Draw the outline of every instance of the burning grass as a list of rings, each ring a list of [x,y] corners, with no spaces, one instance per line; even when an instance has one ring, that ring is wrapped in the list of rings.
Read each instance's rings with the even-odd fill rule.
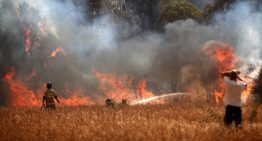
[[[262,131],[262,106],[257,109],[258,114],[253,122],[248,120],[251,113],[251,108],[247,106],[243,108],[244,121],[243,125],[243,129],[237,131],[233,128],[224,128],[222,121],[224,107],[205,103],[203,104],[185,104],[163,105],[151,105],[124,107],[120,107],[116,108],[101,106],[75,107],[60,107],[55,111],[42,111],[37,108],[9,109],[11,108],[0,108],[0,132],[1,140],[258,140],[262,138],[261,129]]]

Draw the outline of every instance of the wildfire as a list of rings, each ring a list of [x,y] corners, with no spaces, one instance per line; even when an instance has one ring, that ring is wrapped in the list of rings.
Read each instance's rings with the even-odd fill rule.
[[[142,98],[148,98],[153,96],[155,95],[151,92],[146,90],[146,80],[142,79],[144,80],[140,80],[138,86],[139,93]]]
[[[73,95],[69,97],[65,99],[66,98],[61,98],[62,105],[67,106],[78,106],[89,105],[93,103],[88,97],[82,97],[77,95],[71,94]]]
[[[225,88],[224,83],[220,80],[217,80],[218,82],[217,86],[218,84],[218,89],[214,87],[213,88],[212,87],[213,91],[215,97],[215,101],[217,102],[219,102],[223,99],[225,92]]]
[[[31,107],[40,106],[42,101],[42,97],[44,93],[45,88],[45,84],[44,83],[42,84],[40,89],[36,92],[29,88],[26,84],[19,80],[15,80],[14,77],[16,73],[15,69],[10,67],[8,73],[4,75],[4,81],[8,86],[10,93],[10,97],[9,106],[14,107]],[[58,98],[62,101],[60,106],[73,106],[88,105],[92,103],[93,103],[90,99],[89,97],[85,96],[81,90],[71,90],[67,88],[65,88],[68,93],[70,96],[66,98],[60,97]]]
[[[241,96],[243,103],[247,103],[249,97],[252,91],[253,87],[253,85],[249,83],[245,89],[245,90],[242,91],[242,98]]]
[[[30,54],[31,46],[31,41],[30,37],[31,33],[31,29],[27,26],[25,26],[24,29],[25,43],[25,52],[28,54]]]
[[[8,85],[10,92],[10,106],[15,107],[33,106],[38,106],[40,105],[40,101],[39,100],[40,96],[39,94],[35,94],[35,92],[33,91],[25,85],[25,84],[18,80],[14,80],[14,77],[15,73],[16,73],[14,68],[9,68],[9,72],[4,76],[4,80]]]
[[[34,16],[32,16],[32,9],[28,4],[26,7],[26,10],[23,10],[24,6],[22,9],[20,6],[17,7],[15,13],[16,11],[16,16],[18,20],[18,21],[22,26],[20,27],[22,27],[24,42],[25,49],[24,50],[27,55],[30,55],[31,51],[31,50],[35,48],[39,42],[40,38],[41,40],[43,36],[47,35],[47,34],[44,22],[41,21],[41,19],[38,19],[38,24],[35,25],[27,21],[27,19],[30,21],[32,21]],[[34,37],[35,33],[32,31],[38,31],[37,36],[38,34],[38,38],[33,38],[35,39],[34,41],[30,40]],[[38,29],[36,30],[34,30],[34,27],[38,27]]]
[[[67,56],[65,51],[63,50],[65,49],[58,47],[60,48],[57,48],[51,52],[50,57],[52,58],[56,57],[58,53],[60,53],[65,56]]]
[[[225,93],[225,87],[223,81],[220,76],[220,74],[221,72],[230,70],[234,69],[237,62],[238,62],[238,58],[234,55],[234,51],[232,47],[231,46],[227,44],[217,43],[213,43],[209,44],[206,45],[208,45],[206,49],[207,52],[216,63],[216,68],[218,77],[217,78],[217,87],[213,86],[213,91],[215,95],[215,100],[216,102],[220,102],[222,99]],[[245,82],[248,84],[246,89],[242,91],[242,97],[243,103],[246,103],[249,96],[250,96],[252,89],[252,80],[246,80],[245,78]]]
[[[112,98],[119,101],[124,98],[134,99],[139,97],[140,98],[146,98],[154,96],[154,94],[146,89],[146,80],[140,80],[138,83],[137,87],[135,87],[133,86],[134,82],[134,80],[132,77],[124,76],[119,77],[113,74],[104,74],[100,72],[94,71],[93,72],[94,74],[99,81],[100,85],[99,84],[100,87],[107,97]]]
[[[64,88],[67,94],[68,93],[70,96],[67,98],[59,98],[61,101],[62,105],[69,106],[78,106],[89,105],[93,103],[91,99],[89,97],[85,96],[82,90],[83,89],[78,88],[74,90],[70,90],[66,84],[64,87]]]
[[[213,43],[208,45],[209,46],[206,51],[216,63],[217,71],[220,72],[229,70],[233,69],[238,61],[237,57],[234,55],[234,51],[232,47],[228,44],[217,44]]]
[[[34,90],[28,86],[25,82],[30,81],[38,75],[37,69],[33,68],[31,73],[23,76],[18,77],[15,68],[9,68],[7,73],[4,75],[3,79],[9,89],[10,94],[9,95],[9,106],[16,107],[23,107],[40,106],[42,101],[42,97],[46,88],[45,89],[45,84],[44,82],[38,90]],[[28,5],[24,7],[18,5],[15,12],[16,12],[17,21],[21,26],[24,47],[24,51],[26,55],[30,55],[31,51],[37,47],[41,46],[42,40],[44,36],[48,34],[45,22],[42,21],[40,17],[38,20],[35,15],[33,16],[32,8]],[[91,101],[88,97],[84,96],[83,92],[77,88],[78,89],[72,90],[67,88],[63,88],[68,90],[66,90],[68,97],[64,98],[58,93],[61,102],[61,106],[67,106],[86,105],[91,103]],[[53,58],[62,53],[63,57],[67,55],[64,49],[59,47],[53,50],[47,58]],[[36,19],[36,23],[32,23],[27,21],[32,21]],[[48,66],[48,62],[45,62],[44,66]]]
[[[222,99],[224,95],[225,91],[225,87],[223,81],[224,80],[221,80],[220,74],[221,72],[230,70],[234,69],[235,65],[238,61],[237,57],[234,55],[234,51],[232,47],[228,44],[213,42],[206,44],[206,48],[205,49],[207,53],[211,58],[211,59],[215,61],[216,65],[217,75],[216,86],[213,86],[213,90],[216,102],[220,102]]]
[[[26,39],[24,40],[25,46],[25,53],[29,55],[30,54],[31,46],[31,29],[29,25],[30,24],[27,24],[25,23],[23,18],[25,18],[20,12],[21,8],[20,10],[20,7],[17,7],[16,10],[16,15],[18,19],[18,20],[20,23],[20,24],[24,25],[22,26],[23,28],[23,37]]]

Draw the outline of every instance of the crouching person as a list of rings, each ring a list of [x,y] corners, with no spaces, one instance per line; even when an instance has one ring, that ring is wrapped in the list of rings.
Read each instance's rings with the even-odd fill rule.
[[[46,85],[47,89],[44,94],[42,104],[43,102],[44,107],[47,109],[54,109],[52,110],[56,109],[55,100],[59,103],[60,103],[60,102],[55,92],[52,88],[52,83],[50,82],[49,81]]]
[[[235,127],[238,128],[242,121],[242,112],[241,108],[242,104],[241,93],[243,89],[245,89],[247,84],[239,77],[240,72],[235,70],[227,72],[224,72],[221,74],[224,82],[225,84],[225,92],[224,101],[226,105],[224,120],[225,125],[228,126],[233,122],[235,123]]]
[[[115,106],[115,102],[111,99],[107,98],[109,99],[106,99],[105,103],[107,106],[111,106],[114,107]]]

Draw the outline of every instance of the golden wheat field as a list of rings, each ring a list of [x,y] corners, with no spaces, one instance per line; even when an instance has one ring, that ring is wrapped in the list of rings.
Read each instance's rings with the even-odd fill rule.
[[[262,107],[257,107],[257,115],[251,122],[249,118],[252,112],[252,108],[248,106],[243,107],[243,121],[242,128],[237,130],[233,127],[227,128],[223,126],[223,117],[224,107],[210,104],[175,104],[171,105],[148,105],[140,106],[118,107],[95,106],[77,107],[59,107],[54,111],[45,111],[38,108],[24,108],[16,109],[0,107],[0,141],[13,141],[17,140],[21,141],[56,140],[62,141],[67,140],[86,140],[84,141],[93,140],[120,140],[145,140],[149,141],[154,140],[192,140],[196,141],[219,140],[249,140],[251,141],[262,140]]]

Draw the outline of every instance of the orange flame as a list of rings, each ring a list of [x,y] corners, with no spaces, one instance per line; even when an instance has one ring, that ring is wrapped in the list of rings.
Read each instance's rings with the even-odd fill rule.
[[[241,96],[243,103],[247,103],[248,101],[249,96],[250,96],[253,89],[253,85],[250,83],[249,82],[245,90],[242,91],[242,98]]]
[[[93,102],[87,97],[82,97],[77,95],[71,94],[73,95],[69,97],[65,99],[66,98],[60,98],[61,100],[62,105],[67,106],[81,106],[93,104]]]
[[[207,53],[210,55],[211,59],[215,61],[216,62],[217,78],[217,86],[215,87],[214,85],[213,90],[213,91],[215,95],[215,100],[216,102],[220,102],[222,99],[224,95],[225,91],[225,87],[223,82],[220,77],[220,73],[224,71],[232,70],[235,66],[235,65],[238,61],[237,57],[234,55],[234,51],[232,47],[228,44],[218,44],[212,43],[214,44],[209,44],[208,48],[206,48]]]
[[[24,6],[21,10],[21,8],[19,5],[16,9],[16,16],[18,19],[23,28],[23,33],[25,48],[24,50],[27,55],[30,55],[32,49],[33,49],[38,46],[39,42],[37,40],[33,41],[31,41],[32,34],[36,35],[33,33],[32,32],[32,27],[36,27],[30,23],[28,23],[25,19],[29,18],[29,21],[33,20],[32,19],[32,8],[28,5],[27,4],[26,11],[24,11]],[[46,30],[45,32],[45,27],[43,23],[44,22],[39,21],[37,26],[38,26],[39,33],[37,34],[39,38],[37,39],[41,39],[42,35],[47,35]],[[22,14],[20,13],[21,11],[22,13]],[[27,13],[24,13],[25,12]]]
[[[207,52],[216,63],[217,70],[218,76],[217,83],[217,87],[213,86],[213,91],[215,95],[215,100],[216,102],[220,102],[222,99],[225,93],[225,87],[223,81],[222,79],[221,81],[220,74],[221,72],[230,70],[234,69],[235,65],[238,61],[238,58],[234,55],[234,51],[232,47],[230,45],[226,44],[211,44],[211,45],[207,50]],[[243,103],[246,103],[251,93],[252,89],[252,82],[245,80],[248,84],[246,89],[243,91],[242,92],[242,97]]]
[[[26,84],[21,81],[23,79],[14,79],[16,73],[14,68],[10,68],[8,73],[4,76],[4,80],[7,85],[8,85],[10,92],[10,106],[16,107],[31,106],[37,106],[41,105],[41,99],[44,93],[45,87],[44,83],[38,92],[37,90],[36,92],[29,88]],[[15,12],[18,19],[23,28],[22,28],[24,40],[25,48],[25,53],[29,55],[32,49],[34,49],[37,45],[39,39],[42,39],[43,36],[47,35],[47,31],[45,25],[45,23],[39,20],[37,24],[38,25],[31,24],[27,22],[23,19],[30,18],[32,18],[32,10],[30,6],[26,6],[26,11],[21,11],[20,7],[17,7]],[[65,98],[61,97],[59,98],[62,104],[61,105],[69,106],[73,106],[90,104],[92,102],[91,101],[88,97],[84,96],[82,91],[77,89],[78,90],[70,90],[66,88],[67,90],[69,97]],[[56,57],[58,53],[62,54],[63,56],[67,55],[64,49],[62,48],[57,48],[51,52],[49,57],[52,58]],[[31,73],[27,78],[26,76],[25,81],[30,81],[33,77],[37,76],[37,71],[33,68]],[[32,27],[38,27],[38,33],[36,34],[32,32]],[[37,35],[38,38],[33,39],[37,39],[32,42],[30,37]],[[45,62],[45,68],[48,64],[48,62]],[[31,21],[31,19],[28,20]],[[25,12],[27,13],[22,13]]]
[[[65,56],[67,56],[66,53],[63,48],[57,48],[51,52],[50,57],[52,58],[56,57],[58,53],[60,53]]]
[[[4,75],[4,81],[8,86],[10,93],[10,97],[9,106],[14,107],[29,107],[40,106],[42,101],[42,97],[44,93],[45,88],[45,84],[43,83],[40,89],[36,92],[31,89],[25,84],[21,81],[19,80],[15,80],[14,77],[16,73],[14,68],[8,68],[9,72],[8,73]],[[61,102],[61,106],[73,106],[88,105],[93,103],[89,98],[89,97],[83,95],[83,92],[80,90],[70,90],[66,88],[65,88],[67,92],[68,92],[70,96],[66,98],[60,97],[59,98]]]
[[[221,45],[219,44],[214,44],[209,48],[208,47],[207,52],[211,57],[212,59],[216,61],[217,66],[217,70],[219,73],[223,71],[227,71],[233,69],[238,61],[237,57],[234,55],[234,51],[232,47],[230,45],[226,44]]]
[[[25,41],[25,52],[28,54],[30,54],[31,46],[31,41],[30,37],[31,33],[31,29],[27,26],[26,25],[24,29]]]
[[[139,93],[142,98],[146,98],[154,96],[155,95],[151,92],[146,90],[146,80],[142,79],[144,80],[139,81],[138,87]]]
[[[62,105],[69,106],[80,106],[93,104],[93,102],[89,97],[85,96],[82,90],[82,89],[79,88],[74,90],[70,90],[67,86],[64,86],[64,88],[66,92],[66,93],[70,94],[70,96],[66,98],[59,98],[61,101]]]
[[[154,96],[154,94],[146,89],[146,80],[142,80],[138,82],[138,86],[136,87],[133,86],[134,80],[132,77],[125,76],[117,77],[116,75],[112,74],[104,74],[100,72],[94,71],[93,72],[94,74],[99,81],[100,85],[100,87],[107,97],[112,98],[113,98],[118,101],[119,101],[124,98],[135,99],[133,98],[138,98],[139,95],[141,99],[142,98],[146,98]]]
[[[218,89],[214,87],[213,86],[213,91],[215,98],[215,100],[218,104],[218,102],[222,101],[223,98],[225,94],[225,88],[224,84],[221,80],[217,80],[218,82]]]
[[[15,107],[33,106],[37,106],[40,104],[39,97],[41,95],[37,95],[24,84],[20,81],[16,80],[13,79],[15,74],[15,69],[13,68],[9,68],[9,72],[4,76],[4,81],[8,84],[10,92],[10,106]]]

